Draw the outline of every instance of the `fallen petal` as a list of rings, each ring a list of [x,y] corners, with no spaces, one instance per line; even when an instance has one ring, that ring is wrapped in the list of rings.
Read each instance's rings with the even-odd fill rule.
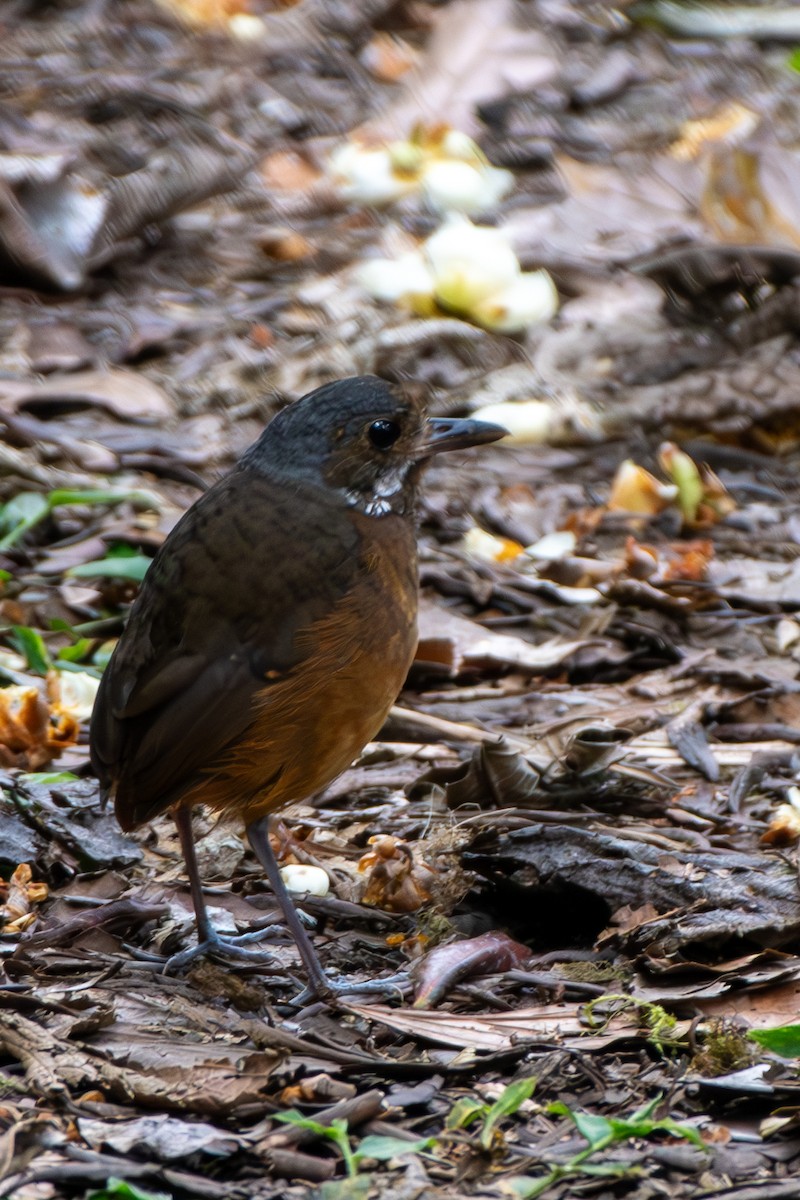
[[[551,319],[558,309],[558,294],[552,279],[545,270],[523,274],[507,287],[472,307],[471,314],[476,323],[495,332],[514,333]]]
[[[324,869],[312,865],[300,864],[291,864],[281,868],[280,873],[288,891],[293,894],[307,894],[315,896],[326,896],[330,890],[330,883],[328,875]]]

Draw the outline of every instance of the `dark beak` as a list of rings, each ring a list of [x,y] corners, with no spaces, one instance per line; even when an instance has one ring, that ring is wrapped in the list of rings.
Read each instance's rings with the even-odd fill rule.
[[[508,431],[499,425],[470,419],[440,418],[431,418],[426,421],[425,439],[421,447],[420,458],[425,458],[443,451],[457,450],[497,441],[507,435]]]

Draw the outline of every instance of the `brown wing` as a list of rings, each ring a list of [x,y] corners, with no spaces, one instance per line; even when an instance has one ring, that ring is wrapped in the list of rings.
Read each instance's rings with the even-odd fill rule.
[[[358,570],[358,536],[346,508],[335,507],[314,488],[282,487],[251,470],[238,470],[215,486],[184,516],[162,547],[149,570],[122,637],[101,682],[91,724],[92,762],[103,786],[116,791],[116,811],[123,828],[133,828],[175,803],[250,724],[254,695],[267,685],[269,673],[279,678],[296,666],[302,654],[295,636],[321,618],[346,594]]]

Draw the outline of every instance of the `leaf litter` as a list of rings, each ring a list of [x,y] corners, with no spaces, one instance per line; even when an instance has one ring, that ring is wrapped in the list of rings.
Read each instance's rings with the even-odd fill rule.
[[[755,7],[710,6],[698,31],[668,4],[617,10],[540,1],[280,6],[133,2],[125,6],[12,6],[5,18],[7,103],[0,117],[3,281],[0,321],[1,723],[0,1196],[48,1197],[575,1196],[797,1195],[797,1004],[800,974],[797,875],[798,668],[797,161],[792,142],[800,85],[793,59]],[[422,504],[420,648],[404,692],[380,736],[327,792],[288,811],[279,830],[281,863],[325,874],[331,891],[303,899],[325,965],[358,976],[409,965],[413,981],[392,1003],[291,1006],[299,987],[293,947],[269,932],[275,963],[236,967],[202,961],[185,976],[163,974],[163,960],[191,944],[194,923],[175,832],[166,818],[134,839],[123,837],[87,771],[86,717],[96,683],[149,558],[180,515],[285,401],[334,376],[371,371],[428,385],[435,412],[504,410],[516,436],[470,465],[431,469]],[[471,263],[430,301],[369,300],[357,276],[380,258],[422,254],[454,207],[513,249],[513,281],[552,278],[560,296],[529,321],[483,314]],[[228,931],[275,925],[276,909],[238,833],[197,814],[199,851],[215,923]],[[401,180],[378,213],[354,185],[376,186]]]

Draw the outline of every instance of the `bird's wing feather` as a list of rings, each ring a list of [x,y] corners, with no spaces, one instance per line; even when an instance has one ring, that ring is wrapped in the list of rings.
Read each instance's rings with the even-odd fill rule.
[[[251,722],[253,697],[274,677],[286,676],[301,656],[295,636],[328,612],[346,592],[359,570],[357,532],[345,513],[332,513],[330,499],[279,487],[252,471],[238,470],[215,486],[184,516],[151,566],[131,615],[131,623],[102,680],[92,721],[92,753],[95,769],[106,786],[116,786],[118,816],[129,829],[170,806]]]

